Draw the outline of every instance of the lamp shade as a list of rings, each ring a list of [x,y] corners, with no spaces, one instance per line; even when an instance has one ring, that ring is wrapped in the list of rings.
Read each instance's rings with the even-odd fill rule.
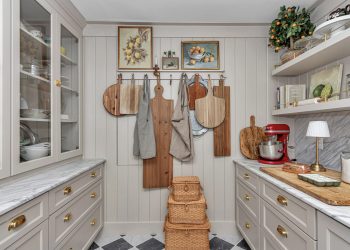
[[[322,137],[322,138],[326,137],[330,137],[330,135],[327,121],[310,121],[308,127],[307,131],[306,136],[311,137]]]

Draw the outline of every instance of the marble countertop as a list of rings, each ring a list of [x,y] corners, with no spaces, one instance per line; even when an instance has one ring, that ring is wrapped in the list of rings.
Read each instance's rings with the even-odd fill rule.
[[[62,184],[99,165],[106,161],[102,159],[95,159],[93,160],[78,160],[59,166],[52,167],[45,169],[41,169],[31,174],[11,180],[4,180],[0,182],[0,216],[13,209],[37,197]]]
[[[278,180],[277,179],[266,174],[258,169],[262,166],[268,166],[259,163],[256,161],[244,159],[234,159],[233,161],[246,168],[260,177],[265,180],[275,185],[281,189],[299,199],[337,221],[341,223],[350,228],[350,206],[335,206],[329,205],[319,200],[314,198],[307,194],[294,188],[283,182]]]

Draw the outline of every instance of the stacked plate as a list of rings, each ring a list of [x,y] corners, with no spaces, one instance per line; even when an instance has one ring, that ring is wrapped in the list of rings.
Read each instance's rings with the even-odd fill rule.
[[[50,143],[48,142],[43,142],[45,143],[40,143],[27,146],[22,146],[20,150],[20,155],[24,160],[28,161],[44,157],[49,155],[50,151]]]

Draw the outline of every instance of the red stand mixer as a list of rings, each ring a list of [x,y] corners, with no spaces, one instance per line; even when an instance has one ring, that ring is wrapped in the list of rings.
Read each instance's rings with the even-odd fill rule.
[[[287,149],[288,147],[288,140],[290,132],[290,127],[286,124],[269,124],[264,127],[264,134],[270,139],[267,141],[261,142],[259,146],[259,151],[260,157],[259,162],[265,164],[282,164],[291,160],[289,160]]]

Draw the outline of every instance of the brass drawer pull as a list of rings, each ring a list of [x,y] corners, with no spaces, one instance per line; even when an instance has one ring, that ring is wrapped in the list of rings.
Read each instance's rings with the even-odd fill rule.
[[[93,172],[92,171],[90,175],[93,179],[94,178],[97,176],[95,171],[94,171]]]
[[[55,84],[57,87],[61,87],[61,80],[55,80]]]
[[[65,215],[63,221],[65,222],[69,222],[72,218],[72,214],[70,213],[69,213]]]
[[[10,230],[17,228],[22,225],[26,222],[26,218],[25,215],[21,215],[15,218],[9,223],[8,227],[8,231],[12,231]]]
[[[90,195],[90,198],[96,198],[97,195],[96,192],[92,192]]]
[[[244,179],[248,180],[249,178],[250,180],[250,177],[248,173],[245,173],[244,175]]]
[[[277,200],[281,205],[286,206],[288,205],[288,202],[286,198],[281,195],[278,195]]]
[[[96,223],[96,219],[94,218],[90,223],[91,226],[94,226]]]
[[[250,229],[251,227],[252,226],[248,223],[245,223],[245,227],[246,229]]]
[[[65,187],[63,191],[64,195],[67,195],[71,193],[72,192],[72,188],[70,186],[66,186],[68,187]]]
[[[249,201],[252,197],[251,197],[247,194],[245,194],[245,198],[244,196],[245,200]]]
[[[287,238],[288,233],[287,232],[281,225],[278,225],[277,230],[278,233],[282,236],[286,238]]]

